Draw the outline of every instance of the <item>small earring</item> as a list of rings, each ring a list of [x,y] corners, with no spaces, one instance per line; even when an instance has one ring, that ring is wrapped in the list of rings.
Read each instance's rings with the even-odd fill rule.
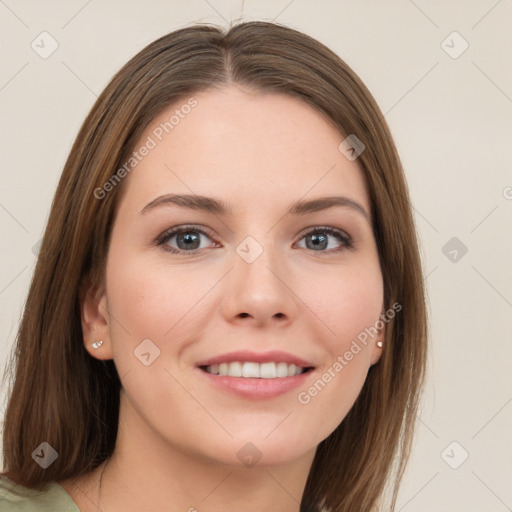
[[[377,341],[377,346],[380,348],[382,348],[383,344],[382,341]]]
[[[103,343],[103,340],[102,340],[92,343],[92,347],[95,349],[99,348]]]

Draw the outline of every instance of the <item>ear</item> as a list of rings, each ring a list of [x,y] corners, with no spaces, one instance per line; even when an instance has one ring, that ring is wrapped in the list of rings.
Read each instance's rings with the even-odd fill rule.
[[[385,314],[384,307],[375,325],[375,329],[376,328],[378,332],[373,338],[371,348],[371,365],[376,364],[380,359],[385,344],[386,332],[386,327]],[[383,345],[379,348],[378,343]]]
[[[98,359],[103,360],[113,359],[113,354],[110,329],[110,317],[105,288],[102,284],[98,284],[95,279],[88,277],[84,281],[81,291],[80,305],[82,330],[84,338],[83,342],[86,349],[90,355]],[[104,341],[98,348],[94,348],[92,344],[99,341]]]

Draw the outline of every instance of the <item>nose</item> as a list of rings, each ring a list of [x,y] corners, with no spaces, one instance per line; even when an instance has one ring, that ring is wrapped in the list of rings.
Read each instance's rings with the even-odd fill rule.
[[[269,248],[264,248],[262,253],[253,261],[246,259],[236,252],[233,253],[233,268],[224,281],[224,291],[221,309],[221,313],[228,322],[233,323],[245,322],[259,327],[272,324],[282,327],[292,322],[296,316],[298,308],[297,299],[293,292],[293,283],[282,257]]]

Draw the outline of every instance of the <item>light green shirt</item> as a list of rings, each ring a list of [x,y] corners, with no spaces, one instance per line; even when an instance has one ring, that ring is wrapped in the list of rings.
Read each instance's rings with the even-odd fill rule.
[[[56,482],[51,482],[46,485],[43,490],[39,491],[18,485],[4,476],[0,476],[0,512],[80,512],[80,510],[62,486]]]

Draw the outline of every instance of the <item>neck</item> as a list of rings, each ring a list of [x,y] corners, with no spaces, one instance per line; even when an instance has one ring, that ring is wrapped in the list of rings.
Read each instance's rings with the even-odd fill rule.
[[[163,470],[148,471],[140,466],[136,471],[129,470],[126,464],[127,458],[114,455],[104,474],[99,499],[100,509],[106,512],[149,510],[167,512],[226,512],[226,510],[244,510],[244,512],[260,512],[264,510],[278,510],[282,512],[299,512],[301,499],[308,473],[297,477],[297,471],[290,471],[289,467],[269,468],[256,470],[247,468],[241,469],[229,469],[199,464],[189,460],[174,464],[167,464]]]

